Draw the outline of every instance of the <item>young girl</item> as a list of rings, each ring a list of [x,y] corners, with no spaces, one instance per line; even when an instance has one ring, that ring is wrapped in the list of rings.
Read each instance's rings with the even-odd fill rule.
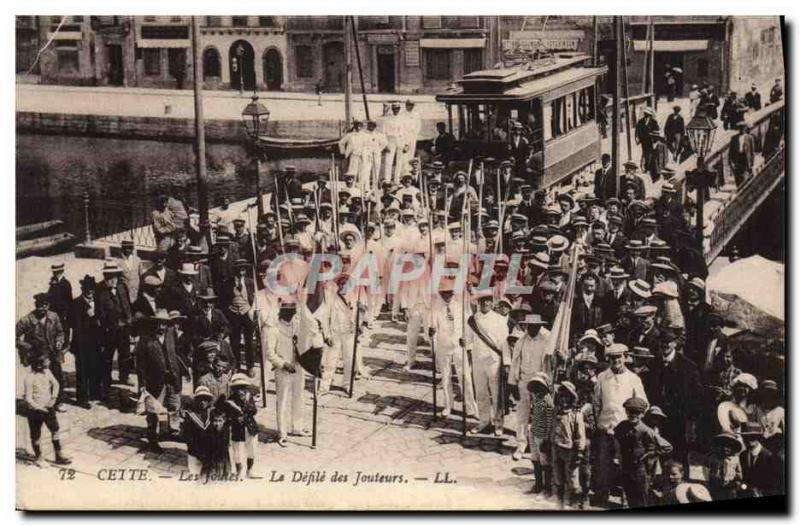
[[[227,480],[232,473],[230,457],[230,428],[224,410],[215,409],[211,412],[209,429],[203,436],[202,446],[203,456],[201,472],[202,479],[206,482],[210,480]]]
[[[225,408],[231,425],[231,444],[237,475],[241,478],[245,458],[246,460],[246,473],[248,477],[253,476],[251,472],[254,464],[255,452],[255,443],[258,432],[258,428],[255,418],[257,410],[253,395],[257,390],[245,374],[237,373],[232,377],[230,385],[230,397],[225,403]]]
[[[59,427],[55,407],[59,391],[59,385],[49,368],[49,358],[43,353],[34,347],[29,356],[31,370],[23,379],[24,397],[28,411],[27,415],[30,437],[36,463],[40,463],[42,456],[40,442],[42,424],[46,425],[51,434],[53,444],[55,452],[55,463],[61,465],[68,465],[72,460],[63,454],[59,437]]]

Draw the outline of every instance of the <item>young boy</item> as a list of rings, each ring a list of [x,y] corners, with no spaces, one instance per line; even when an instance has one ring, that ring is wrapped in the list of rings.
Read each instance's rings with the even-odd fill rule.
[[[31,370],[23,379],[24,397],[28,410],[27,418],[34,457],[37,464],[41,461],[42,455],[40,443],[42,424],[46,425],[51,434],[55,453],[55,463],[59,465],[68,465],[72,460],[63,454],[59,436],[59,425],[55,408],[59,391],[59,384],[49,369],[49,357],[40,350],[33,347],[29,356]]]
[[[550,391],[551,379],[547,373],[539,372],[534,375],[527,385],[528,395],[532,397],[531,406],[529,431],[530,437],[529,441],[532,461],[534,468],[535,484],[529,493],[535,494],[544,493],[547,498],[551,495],[552,471],[550,459],[550,440],[554,414],[554,402]]]
[[[647,465],[657,461],[658,457],[670,454],[673,446],[642,421],[642,417],[647,409],[647,401],[637,397],[632,397],[625,401],[623,405],[627,419],[619,423],[614,430],[614,434],[619,446],[621,459],[620,472],[622,485],[629,507],[644,507],[648,505],[651,483],[648,473],[652,472]]]
[[[580,484],[582,492],[579,508],[586,509],[589,504],[589,492],[591,481],[591,438],[594,434],[596,429],[596,422],[592,402],[597,373],[597,369],[599,365],[597,358],[593,355],[579,355],[575,357],[575,361],[572,371],[572,380],[577,389],[578,395],[578,409],[582,415],[585,430],[586,440],[585,453],[579,459],[578,467]]]
[[[227,398],[229,394],[229,385],[231,378],[228,361],[225,356],[219,355],[214,358],[211,371],[199,378],[198,382],[198,386],[204,386],[209,390],[214,401],[218,400],[221,396]]]
[[[579,466],[586,449],[586,432],[582,414],[576,407],[578,400],[578,393],[572,382],[565,381],[559,385],[556,394],[556,412],[552,429],[552,456],[554,489],[561,507],[571,506],[579,490]]]
[[[680,485],[684,483],[684,468],[682,463],[674,461],[670,461],[665,464],[666,482],[658,489],[653,489],[653,494],[661,505],[674,505],[679,503],[678,497],[676,493]]]
[[[715,501],[722,500],[735,499],[743,478],[742,467],[740,461],[739,454],[743,448],[739,438],[732,432],[726,431],[715,435],[713,445],[713,452],[709,462],[709,488]]]
[[[231,473],[230,448],[230,427],[223,409],[214,409],[211,414],[209,431],[203,437],[202,449],[204,453],[201,471],[201,475],[205,481],[212,480],[226,480]]]
[[[210,390],[202,385],[195,388],[192,406],[183,412],[182,425],[182,435],[187,445],[187,463],[189,471],[193,476],[201,473],[205,451],[203,451],[204,437],[208,430],[210,423],[211,404],[214,399]]]
[[[258,390],[244,373],[237,373],[232,377],[230,385],[230,398],[226,401],[225,406],[230,421],[231,433],[231,445],[233,453],[233,457],[238,477],[242,479],[244,461],[246,458],[246,474],[248,478],[253,476],[252,471],[255,455],[255,441],[258,434],[258,428],[255,419],[257,408],[252,395]]]

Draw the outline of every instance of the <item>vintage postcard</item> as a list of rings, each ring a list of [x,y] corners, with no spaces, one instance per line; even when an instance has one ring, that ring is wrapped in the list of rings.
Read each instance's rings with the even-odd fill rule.
[[[744,499],[771,509],[785,509],[785,281],[786,37],[782,16],[122,16],[16,16],[16,283],[15,350],[16,506],[24,510],[611,510],[673,506],[694,509]]]

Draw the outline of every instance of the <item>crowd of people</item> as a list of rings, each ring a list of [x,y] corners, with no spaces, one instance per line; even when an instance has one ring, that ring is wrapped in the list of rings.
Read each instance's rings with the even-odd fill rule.
[[[57,412],[64,409],[63,352],[74,354],[77,368],[76,404],[87,406],[108,399],[115,355],[120,383],[138,387],[150,447],[156,451],[169,422],[179,419],[191,473],[216,478],[247,476],[255,464],[257,397],[267,395],[257,378],[268,363],[274,373],[277,446],[288,447],[288,435],[308,436],[306,372],[319,376],[318,396],[344,390],[369,372],[356,348],[384,323],[393,322],[406,330],[405,370],[417,369],[420,344],[429,345],[440,394],[439,415],[447,420],[460,410],[468,436],[515,436],[514,461],[530,457],[535,471],[532,493],[556,497],[563,506],[606,506],[619,486],[628,507],[783,493],[784,425],[780,376],[758,379],[742,367],[724,332],[727,321],[705,300],[707,268],[670,179],[675,174],[656,159],[661,135],[650,111],[635,129],[647,162],[628,162],[623,177],[616,178],[606,155],[589,191],[537,190],[516,174],[514,159],[474,159],[468,164],[435,160],[424,167],[409,148],[411,138],[395,139],[393,161],[381,170],[373,153],[355,134],[343,142],[347,168],[340,177],[335,167],[310,184],[302,184],[292,166],[279,176],[272,198],[251,233],[248,220],[224,207],[213,217],[213,232],[206,238],[187,220],[161,235],[152,262],[141,261],[131,241],[123,242],[119,256],[105,262],[100,283],[87,274],[75,299],[62,264],[54,265],[49,290],[36,295],[36,309],[16,324],[20,359],[32,368],[25,386],[35,456],[42,422],[52,430],[59,458],[65,460],[57,441]],[[690,452],[707,464],[707,486],[690,478]],[[665,178],[659,197],[648,193],[639,171],[644,165],[651,179]],[[336,255],[338,263],[323,262],[320,271],[333,279],[323,280],[310,270],[319,254]],[[378,290],[356,281],[366,266],[378,274]],[[667,122],[673,146],[684,139],[675,117]],[[276,292],[270,280],[296,286],[304,292]],[[436,261],[451,273],[433,286]],[[302,357],[313,350],[320,354],[318,367],[310,367]],[[192,385],[192,401],[181,400],[184,385]],[[409,137],[407,126],[398,122],[398,136]]]

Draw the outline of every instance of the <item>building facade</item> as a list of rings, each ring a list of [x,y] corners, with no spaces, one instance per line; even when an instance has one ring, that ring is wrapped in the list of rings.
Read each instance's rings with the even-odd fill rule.
[[[369,92],[394,93],[431,93],[448,86],[466,73],[489,67],[491,55],[488,49],[490,41],[491,17],[465,16],[360,16],[355,19],[356,30],[353,63],[353,83],[360,92],[359,59],[365,90]],[[343,71],[345,32],[353,30],[343,17],[309,16],[305,17],[288,17],[286,29],[290,68],[287,89],[293,91],[305,91],[342,92],[344,85]]]
[[[614,69],[614,45],[611,16],[360,16],[355,18],[356,32],[347,36],[352,43],[352,80],[354,92],[359,93],[362,79],[366,93],[434,93],[445,89],[470,71],[491,68],[537,50],[592,53],[596,44],[599,61]],[[191,88],[193,65],[191,45],[191,16],[41,16],[17,18],[17,73],[38,73],[41,83],[183,89]],[[345,32],[353,28],[340,16],[202,16],[201,21],[202,71],[205,89],[338,93],[345,89]],[[664,94],[666,67],[679,68],[678,95],[687,94],[691,84],[712,84],[720,90],[746,90],[751,82],[766,83],[784,75],[780,19],[776,17],[653,16],[655,93]],[[631,96],[643,92],[650,17],[624,17],[628,83]],[[607,76],[600,91],[613,92],[612,75]],[[40,43],[49,43],[37,56]]]

